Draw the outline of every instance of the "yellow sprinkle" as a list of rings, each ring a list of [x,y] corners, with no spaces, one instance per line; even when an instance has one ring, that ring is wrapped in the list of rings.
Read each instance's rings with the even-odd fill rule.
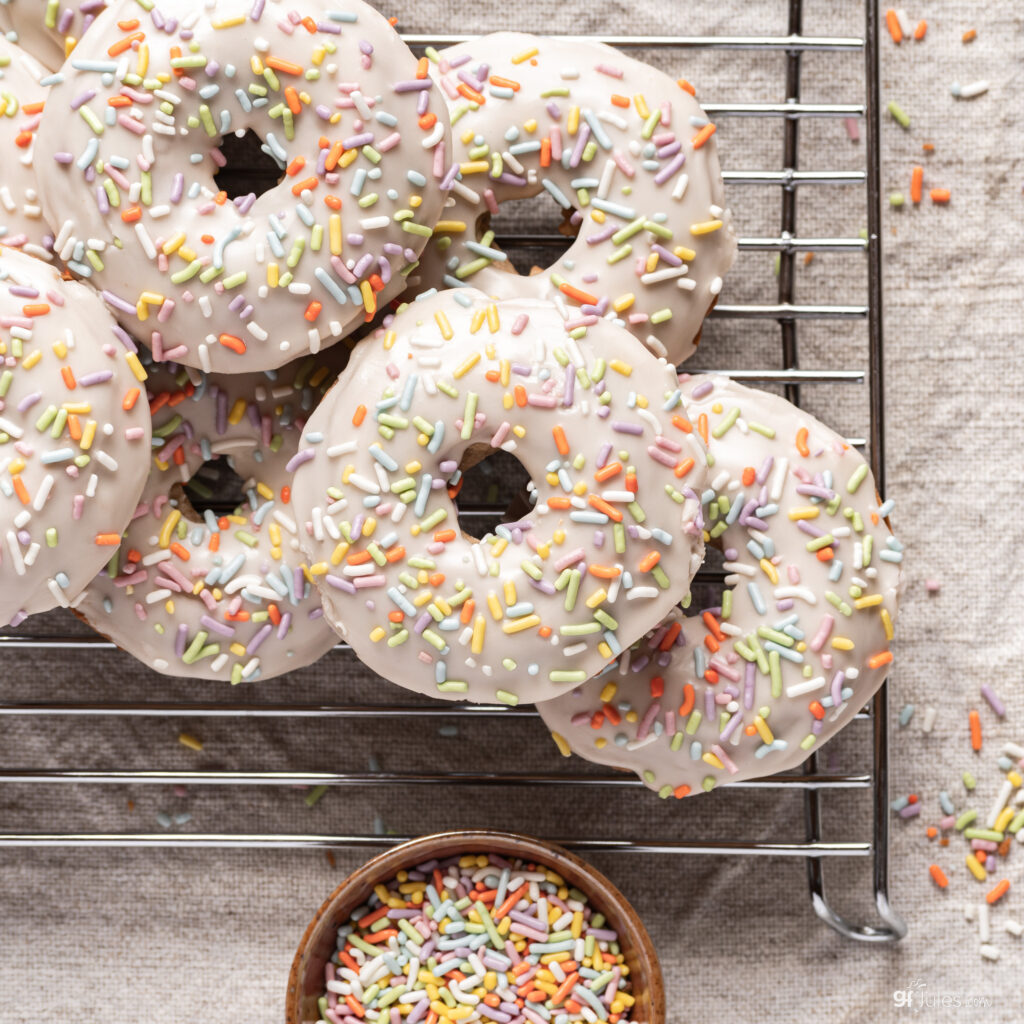
[[[377,643],[386,637],[387,633],[382,627],[378,626],[373,629],[369,635],[370,640],[375,643]]]
[[[699,236],[712,233],[722,228],[723,222],[719,219],[692,224],[690,228],[691,235]]]
[[[464,376],[479,362],[481,357],[479,352],[471,354],[453,373],[453,376],[458,379]],[[436,314],[440,316],[444,314],[440,313]]]
[[[618,688],[616,682],[610,682],[605,685],[600,694],[600,701],[603,703],[608,703],[615,698]]]
[[[195,751],[203,751],[203,745],[201,741],[193,735],[183,732],[178,735],[178,741],[183,745]]]
[[[125,359],[137,381],[143,382],[147,379],[148,375],[137,356],[134,352],[126,352]]]
[[[507,387],[510,381],[510,361],[506,359],[502,359],[499,364],[500,382],[503,387]]]
[[[460,171],[463,176],[477,173],[486,173],[490,167],[489,161],[468,161],[460,164]]]
[[[149,47],[145,44],[141,44],[139,48],[137,67],[137,74],[141,77],[145,77],[149,66]]]
[[[369,313],[375,312],[376,308],[376,299],[372,287],[369,282],[364,280],[360,284],[360,290],[362,297],[365,310]]]
[[[456,220],[441,220],[434,226],[434,234],[445,233],[461,233],[465,232],[467,226],[465,222]]]
[[[702,760],[709,765],[722,771],[725,767],[718,757],[709,751],[702,755]]]
[[[442,335],[445,340],[451,340],[454,335],[453,330],[444,312],[439,310],[435,313],[434,318]],[[479,359],[479,353],[475,358]]]
[[[632,375],[632,366],[617,359],[611,359],[608,364],[610,368],[621,375],[628,377]]]
[[[598,644],[598,651],[603,658],[610,660],[613,656],[611,649],[605,641],[603,641]]]
[[[232,425],[237,425],[242,419],[245,414],[247,403],[243,397],[236,400],[228,414],[228,422]]]
[[[310,566],[303,566],[304,573],[311,582],[313,582],[313,577],[324,575],[329,571],[329,567],[328,563],[324,561],[314,563]]]
[[[887,609],[883,607],[880,611],[880,617],[887,640],[892,640],[894,635],[893,625],[891,617]]]
[[[659,259],[658,253],[654,252],[649,255],[646,262],[645,269],[647,273],[652,273],[656,269]]]
[[[572,752],[566,740],[559,733],[553,732],[551,734],[552,738],[563,757],[570,757]]]
[[[580,116],[580,107],[574,104],[570,109],[567,121],[567,131],[570,136],[575,136],[579,128]]]
[[[158,546],[162,549],[168,548],[170,544],[173,531],[181,517],[181,512],[177,509],[172,509],[167,518],[162,525],[158,539]]]
[[[343,251],[343,239],[341,218],[339,214],[333,213],[329,217],[329,242],[330,252],[334,255],[340,256]]]
[[[183,245],[186,240],[186,233],[180,232],[171,237],[162,247],[162,251],[164,255],[170,255],[174,253]]]
[[[1007,779],[1011,782],[1013,786],[1018,787],[1024,785],[1024,779],[1018,771],[1012,770],[1007,775]],[[1004,831],[1001,828],[1000,831]]]
[[[475,334],[480,330],[484,323],[486,318],[486,311],[483,309],[477,309],[472,316],[470,327],[470,333]]]
[[[471,642],[471,651],[474,655],[478,655],[482,653],[486,626],[486,621],[483,615],[477,615],[475,619],[474,624]]]
[[[760,715],[754,716],[754,725],[760,737],[765,744],[770,744],[774,742],[774,735],[766,722]]]
[[[588,608],[594,609],[601,605],[607,598],[607,592],[605,588],[602,587],[597,589],[591,596],[586,599],[585,603]]]
[[[613,309],[619,313],[623,312],[632,306],[635,301],[635,295],[632,293],[625,293],[613,301]]]
[[[539,51],[535,46],[516,55],[511,58],[512,63],[517,65],[537,55]]]
[[[97,427],[97,421],[93,420],[89,420],[84,427],[81,441],[79,446],[84,451],[90,448],[94,440]]]
[[[246,17],[243,15],[221,19],[211,23],[214,29],[219,30],[238,26],[246,23]]]
[[[355,161],[360,152],[360,150],[353,148],[345,151],[339,159],[338,166],[345,168]]]
[[[995,831],[1004,832],[1015,815],[1014,808],[1008,807],[1003,809],[996,821],[994,827]]]
[[[383,343],[383,348],[387,351],[391,349],[397,339],[397,333],[393,330],[389,330],[385,336]]]
[[[509,541],[505,538],[497,538],[491,546],[491,552],[493,557],[497,558],[504,552],[507,547]]]
[[[779,577],[775,566],[769,561],[764,558],[760,560],[760,566],[762,570],[769,578],[773,585],[778,584]]]
[[[63,341],[56,341],[52,347],[54,352],[61,361],[67,357],[67,348]]]
[[[23,360],[21,365],[23,370],[30,370],[41,360],[41,350],[37,349]]]
[[[278,286],[279,276],[279,268],[277,262],[270,262],[267,266],[267,285],[272,288],[276,288]]]
[[[520,424],[518,424],[513,426],[512,431],[515,436],[520,439],[524,438],[526,435],[526,428]]]
[[[974,854],[969,854],[966,858],[967,867],[975,878],[980,881],[984,881],[987,877],[987,872]]]
[[[818,517],[820,513],[820,508],[813,506],[795,507],[789,511],[788,516],[791,521],[810,520]]]
[[[874,595],[870,595],[859,598],[854,601],[854,606],[857,610],[876,606],[882,603],[883,599],[883,595],[878,594]]]
[[[675,247],[673,251],[677,257],[685,261],[693,261],[697,255],[695,251],[681,245]]]
[[[495,621],[499,621],[503,619],[503,610],[496,594],[493,591],[488,593],[487,600],[487,605],[492,617]]]
[[[511,606],[517,603],[517,592],[514,581],[511,580],[507,580],[504,585],[503,592],[506,606]]]
[[[62,408],[70,414],[79,415],[88,415],[91,411],[91,405],[88,403],[80,402],[78,403],[62,403]]]
[[[492,334],[497,333],[500,328],[500,320],[497,305],[491,302],[487,307],[486,311],[488,327]]]
[[[633,98],[636,109],[641,118],[645,119],[650,116],[650,112],[643,94],[636,94]]]
[[[854,649],[855,645],[851,639],[843,636],[836,636],[831,639],[830,643],[833,648],[837,650],[849,651]]]

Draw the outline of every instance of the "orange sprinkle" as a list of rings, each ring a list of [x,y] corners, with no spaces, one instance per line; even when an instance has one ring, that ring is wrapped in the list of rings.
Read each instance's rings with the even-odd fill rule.
[[[551,627],[545,625],[538,628],[538,634],[541,638],[546,639],[550,637],[552,633]]]
[[[678,429],[685,433],[692,433],[693,427],[691,422],[685,417],[677,414],[672,416],[672,424]]]
[[[1008,879],[1003,879],[991,890],[986,894],[986,900],[988,904],[994,904],[1000,900],[1008,891],[1010,887],[1010,883]]]
[[[568,455],[570,448],[562,425],[557,425],[552,429],[552,433],[558,452],[563,456]]]
[[[920,203],[922,198],[923,171],[923,167],[919,166],[915,166],[912,171],[910,192],[911,200],[915,205]]]
[[[612,104],[621,108],[627,108],[630,106],[630,102],[629,98],[620,94],[611,94],[611,100]]]
[[[595,481],[603,483],[622,472],[623,466],[617,461],[606,465],[593,474]]]
[[[132,102],[130,97],[118,95],[108,98],[107,102],[109,106],[117,109],[131,106]]]
[[[27,115],[34,115],[42,112],[46,101],[40,101],[38,102],[22,104],[21,110]]]
[[[404,546],[399,545],[389,550],[385,555],[385,558],[388,563],[393,563],[404,559],[406,552]]]
[[[295,115],[301,114],[302,110],[302,104],[298,94],[293,86],[287,86],[284,91],[285,100],[290,111]]]
[[[682,784],[673,790],[673,795],[678,799],[682,799],[688,795],[691,790],[690,786],[686,784]]]
[[[553,496],[546,501],[547,507],[557,510],[564,510],[571,507],[571,503],[569,498],[560,496]]]
[[[950,200],[951,196],[951,192],[949,189],[937,188],[930,191],[929,196],[933,203],[941,205],[947,204]]]
[[[971,743],[972,749],[976,752],[980,751],[982,747],[982,737],[981,722],[979,714],[975,709],[969,710],[969,720]]]
[[[651,571],[658,563],[661,557],[660,553],[656,551],[651,551],[641,559],[638,565],[639,570],[645,573]]]
[[[654,676],[650,682],[650,692],[653,699],[658,699],[664,695],[664,679],[660,676]]]
[[[95,544],[99,546],[119,546],[121,539],[120,534],[112,533],[102,533],[95,536]]]
[[[582,304],[596,305],[599,301],[598,298],[590,294],[567,283],[563,283],[560,287],[560,291],[572,299]]]
[[[130,32],[138,29],[140,23],[138,19],[125,19],[117,22],[118,29],[124,32]]]
[[[966,44],[972,42],[976,38],[977,34],[976,29],[970,29],[963,33],[962,38],[962,42]]]
[[[15,490],[19,498],[23,505],[29,505],[31,498],[20,474],[13,477],[13,482]]]
[[[948,878],[941,868],[936,864],[929,865],[929,873],[934,883],[941,889],[945,889],[948,885]]]
[[[345,1002],[351,1011],[356,1014],[357,1017],[365,1017],[365,1010],[361,1003],[357,1000],[350,993],[345,996]]]
[[[514,393],[516,405],[521,408],[527,406],[527,395],[525,389],[522,385],[516,385],[514,389]]]
[[[700,131],[695,135],[691,141],[694,151],[703,147],[716,131],[716,125],[711,122],[700,129]]]
[[[658,649],[663,652],[667,651],[673,646],[681,631],[682,627],[680,623],[676,622],[668,629]]]
[[[935,149],[934,143],[923,143],[922,146],[922,150],[927,153],[933,153]]]
[[[454,529],[448,529],[446,530],[436,531],[432,536],[433,541],[441,543],[448,543],[454,540],[456,536]]]
[[[27,148],[31,145],[33,138],[33,134],[28,131],[22,131],[15,137],[15,143],[18,148]]]
[[[32,317],[47,315],[51,309],[50,305],[45,303],[38,303],[34,304],[27,304],[23,306],[22,311],[25,316]]]
[[[420,57],[417,63],[416,79],[423,80],[427,78],[429,70],[429,61],[427,57]]]
[[[316,22],[312,17],[308,15],[302,19],[300,23],[306,29],[309,34],[316,34],[319,29]]]
[[[69,414],[67,421],[68,432],[71,439],[77,441],[81,440],[82,434],[81,424],[78,416],[74,414]]]
[[[110,46],[107,51],[109,56],[114,57],[118,56],[130,49],[135,42],[142,42],[145,38],[145,32],[138,31],[122,38]]]
[[[189,561],[191,556],[187,549],[178,542],[174,542],[170,546],[169,550],[183,561]]]
[[[629,470],[626,477],[626,489],[633,493],[638,493],[638,481],[635,472]]]
[[[688,93],[692,96],[695,96],[695,88],[691,83],[684,79],[678,79],[677,84],[682,90]]]
[[[342,209],[342,200],[334,194],[330,194],[324,198],[325,205],[331,209],[336,211]]]
[[[294,196],[299,196],[303,191],[307,190],[311,191],[317,187],[319,180],[316,176],[311,176],[293,185],[291,191]]]
[[[361,403],[357,408],[353,416],[352,421],[353,425],[357,427],[361,426],[367,414],[367,407]]]
[[[546,137],[541,141],[540,161],[541,167],[546,167],[550,166],[551,160],[551,145],[550,138]]]
[[[322,310],[322,304],[318,301],[314,300],[309,303],[304,313],[304,318],[309,322],[315,322]]]
[[[303,69],[301,65],[275,57],[268,57],[265,61],[266,65],[271,68],[282,73],[291,75],[298,76],[303,74]]]
[[[574,988],[579,978],[578,972],[574,972],[569,974],[551,997],[551,1007],[558,1007],[561,1003],[565,1001]]]
[[[290,486],[286,485],[281,488],[280,496],[283,504],[287,504],[290,503],[291,491]]]
[[[482,94],[465,83],[460,83],[456,91],[465,98],[483,106],[486,102],[486,97]]]
[[[460,622],[463,624],[467,624],[472,621],[475,610],[475,599],[469,599],[464,603],[460,612]]]
[[[226,203],[227,199],[227,192],[221,189],[214,197],[214,201],[216,205],[222,206]]]
[[[514,80],[492,75],[489,79],[490,84],[502,88],[507,88],[517,92],[521,89],[520,83]]]
[[[268,607],[268,614],[271,621],[275,626],[280,624],[282,616],[277,605],[272,602]]]
[[[927,22],[922,19],[915,28],[914,35],[915,41],[920,41],[924,39],[927,31]]]
[[[244,354],[246,351],[246,345],[242,339],[234,335],[223,333],[218,338],[220,344],[239,354]]]
[[[418,120],[418,125],[422,130],[427,131],[433,127],[437,120],[437,116],[432,112],[428,112],[420,117]]]
[[[698,431],[706,446],[708,443],[708,421],[706,413],[701,413],[698,417],[698,421],[697,425]]]
[[[590,574],[600,579],[615,579],[621,575],[622,570],[618,567],[595,564],[591,564],[588,568]]]
[[[726,640],[726,636],[721,630],[718,621],[710,611],[703,612],[702,617],[706,627],[716,640],[723,642]]]
[[[121,216],[122,221],[126,223],[133,223],[141,220],[142,214],[141,206],[133,205],[122,211]]]
[[[371,559],[369,551],[363,550],[348,555],[346,560],[349,565],[355,566],[368,563]]]
[[[883,651],[870,657],[867,662],[869,668],[874,669],[893,662],[893,655],[891,651]]]
[[[681,478],[687,475],[693,468],[695,464],[695,461],[693,457],[688,457],[688,458],[676,464],[673,471],[676,478]]]
[[[301,156],[297,156],[286,168],[286,174],[289,176],[294,176],[305,166],[306,162],[305,158]]]
[[[831,546],[825,548],[819,549],[816,553],[817,560],[824,562],[828,562],[834,559],[834,550]]]
[[[442,573],[436,572],[429,575],[428,580],[431,586],[435,588],[439,587],[444,583],[446,576]]]
[[[741,477],[742,484],[747,487],[751,486],[756,478],[756,470],[751,465],[743,469]]]
[[[814,718],[820,720],[824,718],[825,712],[824,708],[819,701],[811,701],[808,706],[809,710]]]
[[[344,148],[340,141],[336,141],[331,147],[325,162],[325,168],[329,171],[334,170],[340,158],[344,152]]]
[[[903,38],[902,30],[899,19],[895,10],[891,8],[886,11],[886,24],[889,32],[895,44],[900,44]]]
[[[933,826],[929,826],[926,831],[926,834],[929,839],[934,839],[938,834],[938,830]]]
[[[809,433],[808,428],[804,427],[799,429],[796,436],[796,447],[801,456],[808,457],[810,453],[807,443]]]
[[[596,494],[591,493],[588,497],[588,502],[592,508],[607,515],[614,522],[620,522],[624,519],[622,512]]]

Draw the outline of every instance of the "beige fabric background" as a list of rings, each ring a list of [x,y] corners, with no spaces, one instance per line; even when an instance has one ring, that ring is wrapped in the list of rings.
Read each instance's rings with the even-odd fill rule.
[[[908,547],[908,582],[893,679],[893,795],[917,791],[926,809],[920,820],[894,823],[891,893],[911,932],[898,947],[873,948],[844,941],[813,917],[800,860],[611,855],[595,859],[636,903],[662,956],[672,1021],[881,1021],[910,1019],[1020,1021],[1024,944],[1001,931],[1008,912],[1024,922],[1024,850],[1016,843],[1005,870],[1015,887],[993,914],[999,963],[983,962],[962,907],[987,891],[965,874],[962,845],[930,847],[923,827],[938,818],[937,792],[947,787],[961,809],[968,806],[958,775],[967,766],[976,772],[983,815],[1001,780],[995,761],[1001,740],[1024,741],[1019,663],[1024,634],[1024,521],[1019,512],[1021,454],[1019,333],[1022,291],[1020,85],[1024,42],[1022,15],[1010,0],[972,6],[944,1],[908,10],[930,22],[925,43],[883,47],[883,97],[898,100],[913,118],[909,133],[887,120],[883,132],[885,189],[908,191],[910,168],[930,140],[926,184],[952,188],[951,206],[885,211],[889,494],[897,499],[896,528]],[[279,1022],[292,950],[313,910],[361,855],[339,852],[332,868],[322,852],[0,850],[0,1021]],[[165,787],[11,786],[0,787],[0,830],[158,831],[157,811],[194,815],[180,830],[372,832],[376,826],[411,833],[450,825],[501,824],[559,837],[801,838],[799,796],[725,792],[670,807],[628,788],[581,799],[576,789],[490,791],[468,788],[333,790],[311,811],[295,791],[192,789],[178,798]],[[372,756],[386,769],[503,766],[562,770],[537,721],[459,722],[458,736],[440,736],[434,723],[399,734],[387,723],[1,719],[0,764],[8,768],[199,768],[363,770]],[[785,2],[543,1],[455,3],[388,3],[407,31],[480,31],[494,28],[736,35],[785,32]],[[147,674],[116,653],[74,659],[4,652],[0,666],[0,700],[209,699],[210,689]],[[782,99],[784,58],[733,52],[684,54],[671,68],[698,83],[704,100]],[[258,694],[266,700],[407,700],[336,655]],[[704,369],[780,365],[774,326],[712,321],[697,360]],[[780,166],[782,125],[775,120],[720,120],[722,164],[731,169]],[[857,190],[807,188],[799,196],[799,234],[855,236],[865,221]],[[799,268],[799,300],[862,302],[863,259],[835,254]],[[866,357],[863,325],[812,326],[801,335],[801,365],[860,367]],[[811,55],[805,60],[805,99],[857,102],[859,58]],[[839,120],[804,124],[804,168],[863,167],[863,146],[851,145]],[[832,386],[805,389],[809,405],[853,436],[867,429],[863,388]],[[742,236],[777,233],[777,190],[733,187],[728,195]],[[828,871],[835,905],[858,921],[871,919],[866,862],[850,862]],[[743,255],[721,301],[773,301],[771,255]],[[832,795],[825,800],[828,838],[862,840],[869,834],[865,794]],[[861,34],[860,4],[807,0],[807,33]],[[864,770],[867,725],[862,721],[830,745],[824,757],[836,770]],[[930,998],[950,996],[947,1009],[898,1010],[892,993],[917,981]],[[980,757],[968,748],[966,711],[981,706],[987,742]],[[991,80],[988,96],[954,101],[948,85],[981,78]],[[1001,724],[977,695],[981,682],[991,683],[1010,708]],[[179,726],[201,734],[207,749],[196,755],[175,742]],[[927,878],[932,859],[946,867],[951,887],[939,894]],[[910,701],[918,710],[907,729],[895,728],[895,711]],[[940,711],[933,734],[920,730],[927,705]],[[972,995],[993,1001],[983,1012],[961,1005]],[[941,593],[926,595],[924,579],[941,580]],[[979,38],[966,47],[959,36],[971,26]]]

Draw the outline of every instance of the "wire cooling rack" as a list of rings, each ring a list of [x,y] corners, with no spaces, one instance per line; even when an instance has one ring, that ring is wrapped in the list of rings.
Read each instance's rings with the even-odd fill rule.
[[[849,439],[867,451],[881,493],[885,487],[879,159],[878,0],[865,0],[863,37],[829,37],[803,34],[804,0],[786,0],[786,34],[736,37],[633,36],[602,37],[606,43],[629,50],[686,52],[727,51],[734,62],[771,55],[784,63],[785,90],[783,102],[704,102],[714,119],[761,118],[771,132],[781,125],[781,162],[777,168],[725,171],[730,206],[739,211],[751,187],[779,190],[778,233],[768,237],[742,237],[740,251],[775,254],[776,302],[720,303],[712,314],[718,334],[743,329],[739,321],[753,322],[762,335],[775,333],[781,349],[781,370],[728,370],[734,378],[783,388],[794,403],[820,386],[859,386],[868,412],[866,435]],[[812,756],[799,772],[734,785],[715,792],[720,801],[750,800],[751,791],[774,791],[802,796],[803,834],[776,839],[716,839],[627,835],[614,838],[552,837],[577,850],[591,853],[630,852],[674,856],[803,858],[813,909],[821,919],[848,938],[879,943],[898,941],[907,929],[888,899],[888,700],[884,686],[849,728],[869,731],[864,769],[829,773]],[[0,721],[29,717],[44,728],[57,719],[115,737],[135,719],[230,719],[239,731],[262,719],[318,720],[350,730],[371,719],[410,729],[451,722],[501,735],[506,723],[538,717],[531,708],[426,704],[258,702],[262,685],[245,701],[226,701],[223,689],[201,702],[107,701],[0,702]],[[30,769],[0,767],[0,787],[63,784],[249,787],[249,793],[290,786],[356,787],[381,795],[381,799],[415,801],[421,786],[483,787],[485,791],[559,787],[602,788],[611,795],[640,786],[638,779],[619,773],[553,770],[383,771],[374,766],[364,772],[253,771],[82,770],[65,766]],[[0,818],[0,847],[373,848],[404,842],[405,835],[202,832],[12,832]],[[801,237],[797,232],[798,196],[807,189],[857,191],[867,226],[866,237]],[[863,170],[802,170],[800,144],[811,119],[857,119],[863,133]],[[853,369],[801,368],[797,340],[818,321],[843,321],[867,333],[862,366]],[[825,864],[837,858],[870,859],[876,922],[861,924],[835,910],[826,887]],[[803,101],[800,74],[809,53],[864,60],[858,94],[848,103]],[[797,301],[798,258],[808,253],[830,254],[852,262],[855,300],[847,304]],[[0,651],[58,652],[67,662],[114,647],[101,638],[58,626],[42,636],[0,632]],[[869,811],[844,825],[867,833],[861,838],[836,840],[825,837],[825,800],[859,790]],[[503,235],[505,247],[545,248],[565,243],[559,236],[522,233]],[[412,47],[451,45],[466,36],[405,36]],[[342,676],[353,654],[342,644],[332,655]],[[495,509],[480,508],[468,515],[494,515]],[[0,671],[0,699],[8,687]],[[730,149],[729,164],[743,160]]]

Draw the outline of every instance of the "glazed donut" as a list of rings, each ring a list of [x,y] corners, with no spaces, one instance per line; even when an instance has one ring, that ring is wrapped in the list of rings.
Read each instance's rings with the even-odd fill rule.
[[[105,8],[104,0],[81,0],[77,3],[66,3],[62,6],[58,0],[0,0],[0,30],[10,41],[20,46],[50,71],[57,71],[95,18]]]
[[[15,248],[41,259],[52,261],[52,233],[42,218],[33,159],[35,134],[45,102],[47,89],[39,82],[46,77],[46,70],[26,52],[0,38],[0,151],[10,155],[4,159],[0,191],[0,245]]]
[[[125,328],[150,345],[156,357],[219,373],[271,369],[352,331],[405,287],[405,273],[424,245],[441,210],[447,130],[446,108],[425,71],[385,19],[360,0],[304,0],[302,13],[271,0],[219,0],[197,6],[189,0],[166,0],[148,12],[132,0],[119,0],[99,17],[53,84],[37,142],[40,183],[48,218],[57,230],[56,248],[72,270],[94,283]],[[281,183],[258,197],[254,191],[231,200],[213,179],[225,159],[220,148],[226,136],[256,132],[281,170]]]
[[[289,499],[289,467],[305,420],[335,376],[344,345],[327,352],[334,366],[309,356],[270,374],[210,375],[173,367],[160,367],[151,374],[149,392],[157,448],[141,503],[113,560],[88,588],[76,609],[95,629],[156,671],[170,675],[238,682],[269,678],[312,663],[333,647],[338,638],[324,620],[319,595],[305,573]],[[223,457],[245,483],[246,502],[232,513],[197,512],[182,489],[211,460]]]
[[[421,288],[472,286],[496,297],[537,296],[622,321],[653,353],[677,364],[693,353],[706,314],[715,301],[737,251],[713,137],[714,130],[685,84],[602,44],[498,32],[444,50],[432,70],[448,98],[459,177],[420,269]],[[546,192],[579,232],[566,254],[541,273],[528,277],[513,276],[507,256],[496,247],[489,219],[503,203]]]
[[[131,343],[88,288],[65,280],[49,265],[11,249],[0,249],[0,625],[20,623],[27,615],[72,603],[109,557],[139,498],[149,458],[151,429],[141,387],[146,375]]]
[[[293,496],[303,544],[322,593],[326,616],[363,662],[383,676],[416,691],[449,699],[515,703],[547,699],[593,675],[683,597],[703,554],[700,532],[694,523],[704,479],[704,451],[697,437],[674,426],[679,395],[675,373],[624,330],[596,317],[566,325],[552,304],[531,298],[493,303],[477,291],[437,292],[407,306],[378,337],[361,342],[335,388],[311,417],[296,454]],[[479,540],[461,536],[450,491],[467,467],[498,448],[516,455],[535,484],[536,505],[528,515]]]
[[[892,502],[879,503],[868,464],[838,434],[782,399],[718,377],[694,377],[684,384],[684,402],[693,422],[707,439],[712,480],[702,499],[705,539],[724,548],[726,576],[720,603],[684,619],[677,610],[603,674],[538,709],[564,755],[575,752],[589,760],[634,771],[663,797],[707,791],[719,784],[763,776],[795,767],[858,713],[883,682],[892,658],[890,644],[902,580],[902,548],[885,521]]]

